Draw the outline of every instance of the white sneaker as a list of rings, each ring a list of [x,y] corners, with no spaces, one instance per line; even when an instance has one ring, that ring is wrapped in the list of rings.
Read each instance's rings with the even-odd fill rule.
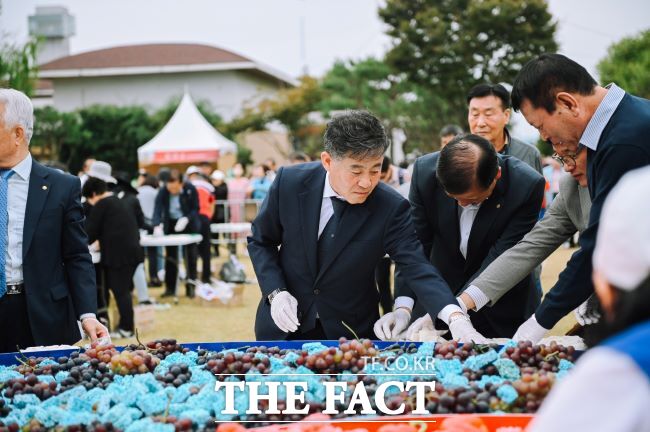
[[[116,331],[108,333],[110,334],[111,339],[119,339],[130,338],[134,336],[134,332],[121,329],[118,328]]]

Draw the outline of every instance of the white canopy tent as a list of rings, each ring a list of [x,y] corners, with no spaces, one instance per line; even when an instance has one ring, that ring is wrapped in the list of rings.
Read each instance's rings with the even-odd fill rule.
[[[236,144],[219,133],[201,114],[194,103],[190,95],[186,92],[183,97],[180,104],[169,121],[157,135],[138,149],[139,166],[194,163],[202,161],[214,161],[224,154],[237,152]]]

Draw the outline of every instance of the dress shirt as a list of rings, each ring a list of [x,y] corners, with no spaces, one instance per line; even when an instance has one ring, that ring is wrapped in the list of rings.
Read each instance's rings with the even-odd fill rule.
[[[326,173],[324,188],[323,191],[323,197],[321,205],[319,224],[318,236],[319,238],[332,215],[334,214],[334,210],[331,201],[331,197],[336,197],[342,200],[342,201],[346,201],[345,198],[336,193],[331,186],[330,181],[329,172]]]
[[[19,163],[11,169],[16,173],[9,178],[7,202],[8,220],[8,239],[7,243],[5,267],[7,284],[17,284],[23,282],[23,231],[31,170],[32,166],[32,158],[30,153]]]
[[[612,83],[607,86],[608,91],[591,118],[581,137],[579,142],[592,150],[596,151],[601,136],[604,129],[607,125],[625,95],[625,91],[620,88],[616,84]]]
[[[458,205],[460,235],[459,250],[465,259],[467,256],[467,247],[469,238],[474,221],[479,209],[480,209],[481,204],[470,204],[466,206]]]

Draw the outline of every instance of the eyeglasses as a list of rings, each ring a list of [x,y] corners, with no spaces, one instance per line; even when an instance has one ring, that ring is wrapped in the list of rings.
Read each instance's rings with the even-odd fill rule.
[[[555,153],[550,157],[560,163],[562,166],[566,166],[567,168],[571,169],[575,168],[577,163],[576,158],[580,153],[584,147],[583,145],[579,145],[576,152],[573,154],[569,154],[565,156],[561,156]]]

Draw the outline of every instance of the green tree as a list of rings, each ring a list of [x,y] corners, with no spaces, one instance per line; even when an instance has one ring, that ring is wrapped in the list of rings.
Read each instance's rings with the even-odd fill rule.
[[[39,43],[37,39],[32,39],[22,46],[4,43],[0,47],[0,87],[11,88],[21,91],[31,97],[35,89],[38,76],[38,69],[36,65],[36,57]]]
[[[480,82],[511,82],[525,61],[541,53],[557,51],[557,44],[554,38],[556,26],[544,0],[388,0],[379,13],[388,26],[388,35],[394,38],[394,47],[387,53],[386,60],[398,70],[404,72],[414,82],[427,87],[436,95],[446,101],[453,115],[448,121],[466,124],[466,105],[465,96],[470,87]]]
[[[646,98],[650,98],[650,30],[647,30],[634,37],[625,38],[609,47],[607,56],[599,62],[597,67],[602,83],[607,83],[614,82],[630,93]]]
[[[81,117],[76,113],[62,113],[50,106],[42,108],[37,108],[34,112],[35,119],[34,124],[34,131],[30,146],[35,149],[37,154],[41,157],[60,161],[68,165],[70,161],[69,156],[73,154],[77,150],[82,149],[85,142],[89,140],[90,136],[89,132],[84,130]],[[61,157],[62,152],[67,155],[66,159]]]

